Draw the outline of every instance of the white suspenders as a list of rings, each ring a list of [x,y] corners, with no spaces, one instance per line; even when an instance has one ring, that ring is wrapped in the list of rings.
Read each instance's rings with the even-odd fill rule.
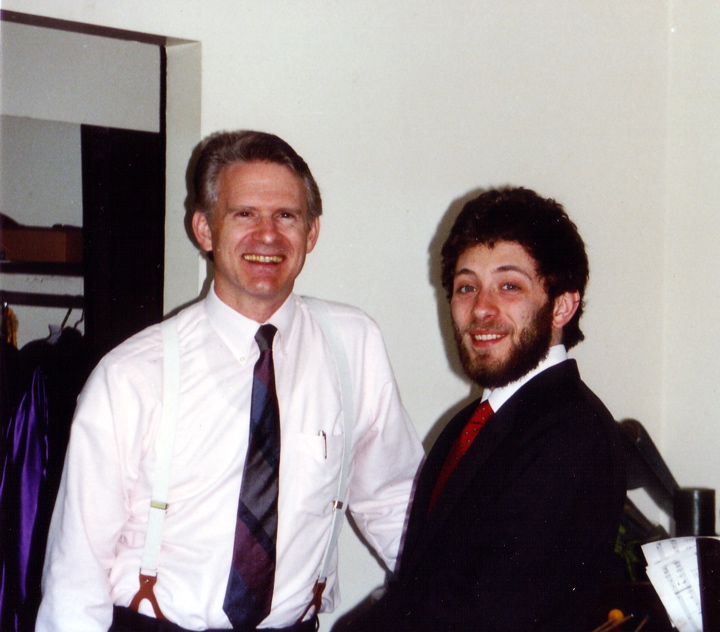
[[[160,423],[155,443],[156,459],[155,472],[152,483],[151,498],[144,550],[141,560],[140,577],[140,588],[129,606],[137,612],[142,600],[147,599],[153,608],[156,618],[165,619],[154,594],[153,588],[157,580],[157,561],[161,545],[162,529],[167,509],[167,498],[169,486],[172,456],[178,419],[179,395],[179,342],[177,330],[177,317],[161,322],[163,354],[163,400]]]
[[[318,579],[314,588],[312,600],[298,620],[299,624],[310,610],[314,608],[314,614],[319,613],[322,602],[322,596],[327,580],[332,553],[337,543],[342,523],[342,517],[347,507],[346,495],[350,463],[352,459],[352,438],[354,423],[354,402],[350,368],[345,347],[336,324],[327,311],[325,303],[316,299],[304,297],[330,345],[339,378],[341,391],[341,404],[343,412],[343,427],[344,440],[343,455],[337,497],[334,503],[331,533],[324,555]]]
[[[163,402],[161,419],[156,440],[156,466],[152,489],[145,549],[141,564],[141,573],[156,575],[157,563],[161,540],[161,532],[167,508],[167,497],[169,486],[172,455],[175,439],[179,410],[179,342],[177,332],[177,318],[171,318],[161,324],[163,344]]]
[[[343,429],[344,439],[343,456],[337,496],[333,509],[333,518],[331,534],[324,556],[318,580],[324,583],[327,579],[330,563],[331,554],[337,542],[343,515],[347,507],[346,496],[350,463],[352,459],[352,439],[355,409],[354,404],[350,368],[346,351],[335,322],[328,313],[325,303],[313,298],[303,297],[315,317],[331,347],[340,382],[341,394],[341,404],[343,412]]]
[[[152,486],[150,509],[144,551],[141,561],[140,589],[129,606],[137,611],[142,600],[147,599],[151,604],[158,619],[164,619],[153,593],[153,587],[157,579],[157,562],[162,540],[162,528],[166,512],[172,457],[178,417],[179,387],[179,342],[177,330],[177,317],[172,317],[161,324],[163,347],[163,399],[161,419],[155,444],[156,455],[156,466]],[[333,551],[337,543],[342,523],[342,517],[347,507],[346,496],[350,464],[352,457],[352,440],[354,416],[353,391],[349,364],[345,348],[336,325],[322,301],[304,297],[331,348],[340,383],[344,441],[343,454],[337,497],[333,504],[333,513],[330,537],[322,559],[321,567],[311,601],[299,621],[314,607],[318,613],[329,570]]]

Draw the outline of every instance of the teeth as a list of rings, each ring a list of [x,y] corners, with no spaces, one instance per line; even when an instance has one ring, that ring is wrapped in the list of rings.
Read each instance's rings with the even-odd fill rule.
[[[282,263],[282,257],[275,255],[264,255],[246,254],[242,256],[246,260],[251,262],[266,263]]]
[[[487,334],[483,335],[476,335],[472,337],[477,341],[490,341],[499,339],[503,337],[503,335],[501,334]]]

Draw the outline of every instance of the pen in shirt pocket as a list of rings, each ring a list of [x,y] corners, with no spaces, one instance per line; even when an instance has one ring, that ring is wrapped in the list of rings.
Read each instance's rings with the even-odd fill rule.
[[[328,458],[327,441],[327,437],[325,432],[321,430],[321,431],[318,432],[318,437],[322,437],[324,446],[324,458],[326,459]]]

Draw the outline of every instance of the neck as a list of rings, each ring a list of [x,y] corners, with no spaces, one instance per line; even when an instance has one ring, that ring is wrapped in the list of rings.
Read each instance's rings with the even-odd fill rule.
[[[242,315],[261,324],[267,322],[278,309],[283,305],[289,294],[277,298],[273,300],[261,299],[253,299],[253,297],[245,297],[240,299],[231,293],[224,292],[222,288],[215,285],[215,293],[221,301]]]

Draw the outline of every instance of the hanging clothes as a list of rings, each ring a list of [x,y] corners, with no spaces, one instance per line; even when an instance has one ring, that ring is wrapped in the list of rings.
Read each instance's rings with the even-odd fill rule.
[[[6,427],[13,413],[16,409],[22,394],[19,376],[19,351],[14,345],[5,341],[0,341],[0,454],[3,454],[4,436]]]
[[[46,339],[28,343],[17,353],[15,375],[20,394],[18,404],[4,424],[4,430],[0,453],[2,476],[0,484],[0,540],[2,544],[0,555],[0,631],[5,632],[32,632],[41,596],[40,583],[49,524],[60,479],[76,399],[89,372],[83,337],[77,330],[66,327],[53,345]]]
[[[33,374],[30,391],[23,396],[17,411],[7,428],[4,445],[5,449],[0,486],[0,509],[2,521],[3,554],[1,559],[0,590],[0,626],[3,631],[31,630],[39,602],[39,592],[35,588],[35,581],[29,581],[35,574],[32,567],[37,565],[39,547],[44,550],[44,543],[36,541],[43,536],[39,531],[38,513],[43,510],[39,502],[46,482],[48,457],[47,416],[48,402],[42,370],[38,367]]]
[[[17,322],[14,312],[8,305],[2,303],[2,319],[0,323],[0,434],[0,455],[4,444],[4,430],[12,412],[16,409],[21,393],[18,378]]]

